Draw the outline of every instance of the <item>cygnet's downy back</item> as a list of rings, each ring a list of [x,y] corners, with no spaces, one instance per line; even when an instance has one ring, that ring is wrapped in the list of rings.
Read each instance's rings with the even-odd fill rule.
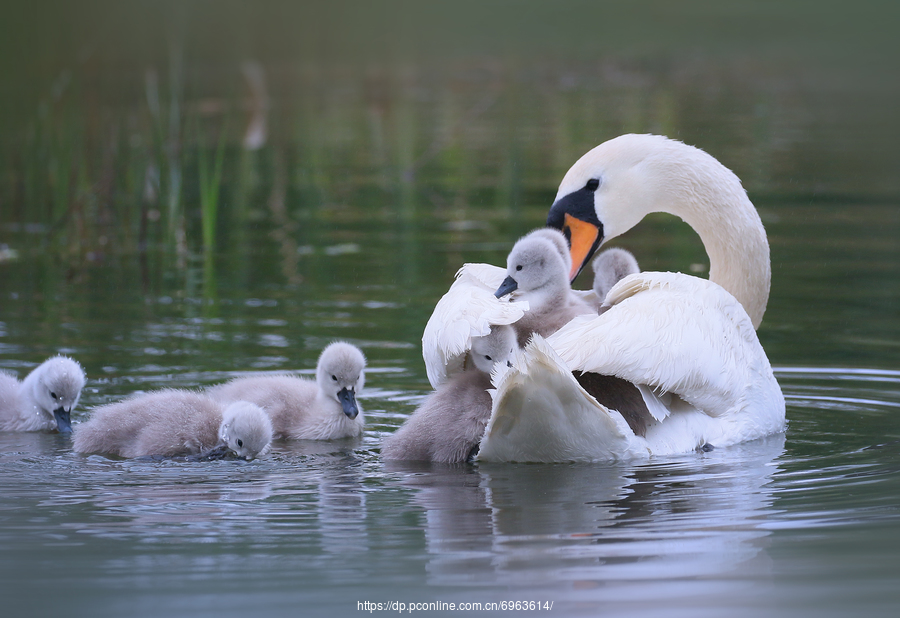
[[[211,459],[225,456],[232,452],[241,457],[252,458],[262,453],[271,440],[272,434],[270,421],[263,410],[254,404],[239,402],[226,406],[201,393],[185,390],[165,389],[149,393],[137,394],[120,401],[104,405],[94,410],[87,421],[75,426],[73,444],[74,452],[106,454],[129,458],[147,456],[171,457],[192,456]]]
[[[273,438],[324,440],[338,439],[358,436],[362,433],[364,417],[357,398],[364,384],[365,357],[359,349],[349,343],[335,342],[325,348],[318,358],[315,381],[292,375],[270,375],[239,377],[211,388],[207,391],[210,397],[224,403],[248,401],[262,407],[272,423]]]
[[[84,371],[76,361],[64,356],[56,356],[47,360],[32,371],[20,384],[12,376],[4,375],[0,376],[0,431],[46,431],[56,429],[63,434],[71,432],[71,412],[77,404],[86,381]]]

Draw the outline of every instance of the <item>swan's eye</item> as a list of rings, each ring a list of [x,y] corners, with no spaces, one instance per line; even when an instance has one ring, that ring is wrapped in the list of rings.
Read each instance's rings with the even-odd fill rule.
[[[337,377],[334,375],[331,376],[333,381],[337,381]]]
[[[243,447],[243,443],[242,439],[238,439],[237,442],[238,448]]]
[[[516,271],[521,271],[523,268],[523,266],[521,265],[517,265],[516,267]]]
[[[585,185],[585,189],[591,192],[596,191],[600,184],[600,180],[595,178],[591,178]]]
[[[55,401],[56,399],[57,401],[58,397],[55,392],[52,392],[51,390],[50,395]]]
[[[490,361],[492,361],[492,359],[490,355],[485,355],[485,358]]]

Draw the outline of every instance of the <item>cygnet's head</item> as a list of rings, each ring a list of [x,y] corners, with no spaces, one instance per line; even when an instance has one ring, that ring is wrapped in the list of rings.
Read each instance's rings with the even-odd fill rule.
[[[542,235],[528,235],[517,242],[508,256],[507,265],[507,277],[495,293],[498,298],[517,290],[525,294],[539,290],[549,294],[568,287],[568,283],[566,263],[561,255],[557,244]]]
[[[490,334],[472,339],[471,357],[477,369],[483,372],[490,374],[495,363],[503,363],[510,366],[517,347],[517,341],[515,331],[510,325],[492,325]]]
[[[46,414],[54,417],[60,433],[68,433],[72,431],[70,414],[77,404],[82,390],[86,382],[85,374],[79,363],[72,359],[62,356],[56,356],[47,360],[34,370],[26,379],[24,384],[30,389],[33,400]]]
[[[272,440],[273,432],[271,422],[268,416],[258,405],[245,401],[237,401],[227,406],[223,412],[223,419],[219,432],[220,442],[240,457],[250,460],[265,453]]]
[[[334,342],[325,348],[319,357],[316,373],[317,383],[321,392],[340,403],[344,414],[351,419],[355,419],[358,415],[360,410],[356,399],[364,384],[364,372],[366,361],[362,352],[356,347],[345,342]]]
[[[611,248],[602,252],[593,260],[592,265],[594,276],[593,289],[598,298],[602,301],[612,287],[626,276],[641,272],[634,256],[629,251],[619,248]]]
[[[564,234],[555,228],[546,227],[542,228],[538,228],[527,234],[523,239],[532,238],[543,238],[549,240],[557,249],[563,259],[567,273],[571,268],[571,261],[570,248],[567,240]]]

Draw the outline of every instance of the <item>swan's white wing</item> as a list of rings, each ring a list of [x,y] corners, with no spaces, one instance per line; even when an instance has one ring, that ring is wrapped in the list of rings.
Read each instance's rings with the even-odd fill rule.
[[[580,387],[563,361],[541,336],[535,334],[522,352],[512,368],[502,370],[493,377],[496,387],[491,418],[486,428],[477,457],[479,461],[557,462],[566,461],[604,461],[635,457],[646,457],[649,453],[641,438],[636,438],[621,415],[600,404]]]
[[[478,458],[487,461],[588,461],[686,452],[706,443],[721,447],[784,430],[784,399],[747,314],[739,303],[719,286],[704,280],[673,273],[644,273],[623,279],[607,296],[608,311],[598,316],[579,316],[545,340],[536,336],[517,360],[515,367],[495,376],[494,406]],[[655,422],[648,425],[645,436],[635,436],[618,411],[607,409],[581,388],[570,373],[575,370],[614,375],[638,385]]]
[[[484,264],[466,264],[460,269],[454,282],[447,293],[440,299],[426,325],[422,340],[422,348],[428,377],[432,386],[436,388],[461,369],[467,352],[471,347],[471,338],[490,334],[490,325],[509,325],[520,319],[528,309],[528,302],[513,302],[498,299],[493,295],[506,276],[506,269]]]
[[[784,400],[748,315],[732,295],[719,286],[706,280],[678,273],[641,273],[624,278],[608,294],[604,304],[611,307],[600,316],[578,316],[546,340],[571,369],[616,376],[636,384],[648,386],[657,393],[674,393],[696,408],[713,417],[750,413],[762,415],[760,422],[767,427],[784,423]]]

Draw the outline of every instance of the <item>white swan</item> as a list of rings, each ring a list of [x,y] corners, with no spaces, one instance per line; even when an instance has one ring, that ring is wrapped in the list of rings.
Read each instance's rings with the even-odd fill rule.
[[[397,431],[385,438],[381,453],[383,459],[461,463],[472,460],[477,453],[487,423],[491,414],[492,400],[488,390],[492,388],[491,371],[495,364],[509,365],[517,349],[516,334],[511,326],[492,326],[490,335],[472,338],[471,360],[474,366],[453,375],[425,400]]]
[[[251,401],[264,409],[271,419],[275,438],[327,440],[359,436],[363,431],[364,417],[356,398],[364,386],[366,358],[357,347],[345,342],[334,342],[325,348],[318,359],[315,381],[288,375],[266,376],[237,378],[207,390],[210,397],[226,403],[240,400]]]
[[[62,356],[56,356],[47,360],[36,368],[20,384],[14,376],[0,372],[0,431],[48,431],[56,429],[61,433],[72,432],[70,415],[72,410],[77,404],[86,380],[84,372],[80,365],[72,359]]]
[[[169,457],[197,455],[214,457],[223,455],[230,451],[243,458],[252,459],[264,453],[272,440],[272,426],[267,415],[256,405],[245,401],[235,402],[226,406],[200,393],[182,390],[168,389],[134,396],[124,400],[96,408],[87,422],[74,426],[73,451],[80,453],[99,453],[124,457],[157,456]]]
[[[603,315],[578,317],[549,337],[534,336],[514,367],[497,376],[493,410],[477,459],[485,461],[594,461],[686,452],[705,445],[724,446],[784,430],[784,399],[755,331],[765,311],[770,281],[769,249],[762,223],[736,176],[712,157],[696,148],[660,136],[625,135],[602,144],[582,157],[564,177],[547,223],[563,231],[571,242],[573,279],[600,244],[632,228],[649,212],[669,212],[682,218],[697,231],[710,257],[710,281],[677,273],[645,273],[632,275],[617,283],[605,298]]]

